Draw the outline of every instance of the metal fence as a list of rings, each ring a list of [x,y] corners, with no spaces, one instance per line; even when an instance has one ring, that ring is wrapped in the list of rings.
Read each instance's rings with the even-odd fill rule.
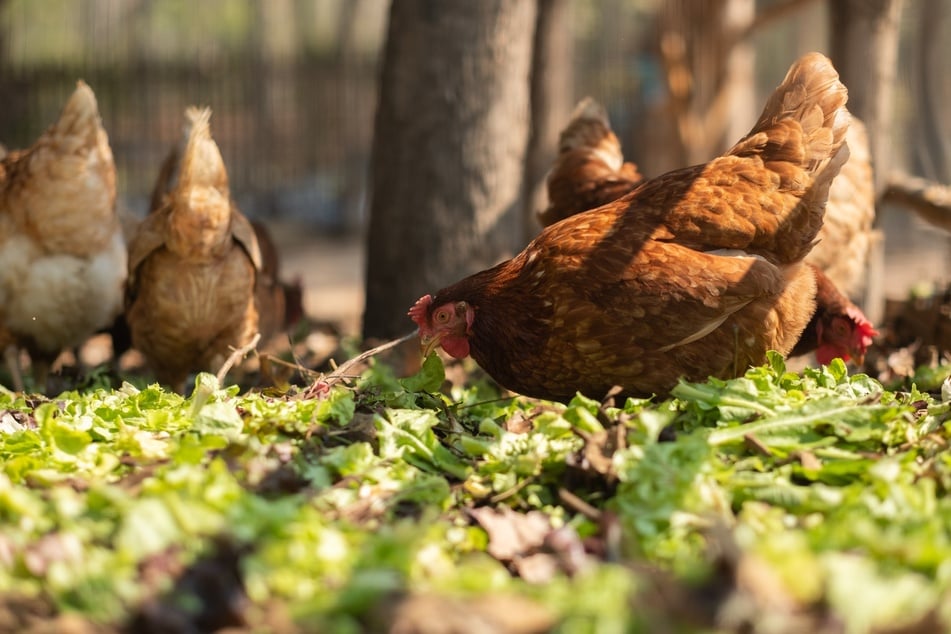
[[[192,103],[213,108],[212,131],[228,167],[234,195],[249,216],[304,218],[328,230],[359,227],[375,104],[380,21],[386,3],[381,0],[357,0],[347,9],[347,0],[285,0],[263,3],[240,0],[204,0],[193,4],[202,8],[190,24],[175,0],[80,0],[76,2],[0,0],[0,142],[12,148],[28,146],[56,117],[79,78],[94,89],[117,164],[120,202],[141,215],[163,157],[181,135],[184,108]],[[296,20],[324,4],[311,26],[329,32],[314,44],[303,27],[294,26],[296,41],[290,50],[278,35],[269,38],[260,25],[245,23],[271,10],[290,9],[284,20]],[[340,41],[339,28],[347,28],[347,13],[361,5],[376,16],[376,40],[359,45]],[[173,17],[189,25],[186,34],[170,29],[166,37],[156,36]],[[238,23],[228,30],[215,23],[226,18]],[[129,41],[137,33],[144,35],[142,41]]]

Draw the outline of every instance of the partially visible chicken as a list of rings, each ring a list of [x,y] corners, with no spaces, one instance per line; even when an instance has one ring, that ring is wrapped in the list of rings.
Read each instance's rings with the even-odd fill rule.
[[[256,282],[262,268],[262,258],[254,230],[231,199],[225,165],[210,132],[210,109],[189,108],[186,112],[186,142],[182,150],[174,149],[182,157],[177,166],[161,176],[153,200],[158,206],[145,217],[129,245],[129,276],[125,311],[134,347],[143,353],[159,380],[180,392],[190,372],[218,369],[229,355],[231,347],[245,346],[259,330],[259,316],[255,300]]]
[[[864,123],[853,117],[846,138],[851,157],[843,166],[830,189],[824,224],[819,234],[819,241],[805,260],[821,269],[838,289],[850,297],[858,297],[865,284],[869,253],[873,244],[878,238],[878,232],[873,227],[875,216],[875,194],[868,138]]]
[[[29,351],[36,388],[45,392],[49,367],[63,349],[76,346],[94,332],[111,323],[122,308],[122,289],[126,274],[126,249],[115,207],[115,167],[106,132],[102,126],[96,99],[90,87],[80,81],[57,121],[28,149],[8,152],[0,161],[0,329],[6,329],[17,345]],[[23,389],[15,351],[6,353],[18,389]]]
[[[591,98],[585,98],[576,106],[569,123],[559,136],[559,154],[546,180],[549,202],[549,206],[538,214],[540,223],[546,226],[573,215],[615,200],[628,193],[643,178],[633,163],[625,162],[619,141],[610,126],[606,112],[602,106]]]
[[[816,351],[820,363],[829,363],[833,358],[854,359],[860,364],[873,336],[878,334],[860,309],[836,287],[839,282],[856,291],[863,277],[868,248],[874,234],[871,224],[874,218],[874,199],[866,132],[861,123],[853,117],[846,137],[850,155],[831,185],[823,226],[819,233],[819,242],[806,257],[806,263],[813,263],[817,282],[816,311],[791,354],[798,355]],[[561,135],[562,153],[556,161],[548,180],[550,207],[539,216],[545,227],[564,218],[612,201],[631,191],[642,178],[631,163],[624,162],[619,140],[611,131],[604,110],[589,97],[579,103],[571,120]],[[632,175],[629,179],[613,168],[619,164]],[[852,143],[856,143],[857,151],[852,155]]]
[[[789,354],[815,310],[816,277],[802,261],[811,249],[822,222],[829,186],[849,153],[842,147],[848,126],[847,93],[829,60],[815,52],[797,60],[767,103],[752,131],[725,155],[703,165],[682,169],[645,181],[621,199],[547,227],[519,256],[420,299],[409,312],[418,326],[424,354],[439,346],[457,359],[470,355],[500,384],[521,394],[557,400],[570,399],[577,391],[599,397],[618,384],[629,394],[667,393],[682,376],[690,380],[736,376],[752,365],[764,364],[767,349]]]
[[[813,269],[816,281],[816,310],[790,354],[797,355],[815,352],[816,360],[822,364],[828,364],[835,358],[841,358],[845,361],[854,360],[858,366],[863,365],[865,354],[878,332],[860,309],[840,291],[832,281],[821,269],[807,262],[807,266]]]
[[[266,342],[273,336],[284,329],[286,316],[286,303],[285,288],[279,279],[280,269],[280,260],[278,251],[270,232],[264,224],[259,222],[251,222],[260,248],[262,260],[262,265],[258,275],[255,291],[259,314],[259,330],[262,335],[262,342]]]

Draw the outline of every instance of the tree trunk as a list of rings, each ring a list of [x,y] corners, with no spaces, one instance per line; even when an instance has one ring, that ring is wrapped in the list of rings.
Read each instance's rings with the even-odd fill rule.
[[[920,0],[918,34],[914,55],[914,77],[915,91],[921,116],[912,118],[913,128],[909,136],[918,140],[913,146],[913,158],[918,172],[931,179],[946,182],[951,177],[943,140],[947,138],[942,123],[940,106],[942,101],[939,79],[942,75],[943,67],[940,45],[942,41],[941,35],[948,9],[946,0]]]
[[[891,167],[890,156],[893,152],[891,129],[893,123],[892,94],[897,64],[900,19],[902,0],[838,0],[828,3],[830,14],[831,58],[849,92],[848,109],[865,122],[868,133],[876,201],[881,200]],[[874,323],[880,323],[884,317],[884,245],[880,239],[873,244],[868,257],[868,271],[865,295],[861,303],[868,318]]]
[[[525,237],[534,236],[541,228],[535,212],[547,207],[546,176],[558,152],[558,138],[560,131],[568,122],[572,109],[574,48],[570,24],[571,8],[567,0],[539,0],[534,43],[531,82],[531,128],[525,168],[526,208],[523,215]]]
[[[529,84],[536,3],[528,0],[395,0],[391,6],[371,164],[371,201],[367,245],[366,302],[363,336],[392,338],[413,328],[405,313],[416,299],[513,254],[522,244],[522,180],[529,128]]]
[[[756,9],[753,0],[675,0],[663,3],[660,15],[661,25],[658,44],[666,72],[672,113],[675,119],[680,151],[674,162],[678,167],[707,161],[727,149],[749,130],[756,118],[754,75],[755,58],[752,45],[742,37],[753,24]]]
[[[902,0],[838,0],[828,3],[830,14],[831,58],[849,92],[848,109],[856,116],[864,121],[869,135],[877,199],[882,194],[890,168],[889,156],[893,152],[891,130],[893,122],[892,107],[892,93],[897,65],[899,31]]]

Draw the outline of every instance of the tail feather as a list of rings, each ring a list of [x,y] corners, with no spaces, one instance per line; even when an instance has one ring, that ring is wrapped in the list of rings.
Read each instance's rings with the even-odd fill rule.
[[[851,117],[846,109],[847,91],[830,61],[821,53],[809,53],[793,64],[783,81],[770,96],[759,119],[749,134],[730,150],[729,154],[740,156],[759,155],[767,165],[782,172],[781,164],[787,163],[810,174],[820,174],[832,163],[842,164],[845,158],[836,156],[844,141]]]
[[[576,107],[568,124],[559,136],[559,155],[547,178],[549,206],[539,214],[539,221],[545,226],[575,214],[615,200],[630,191],[641,178],[634,164],[625,162],[619,140],[612,130],[605,109],[590,97],[582,100]]]
[[[186,191],[194,187],[213,187],[224,193],[228,188],[228,179],[224,162],[217,145],[211,135],[210,128],[211,108],[198,108],[191,105],[186,111],[185,135],[187,140],[182,158],[178,182],[179,191]]]
[[[797,60],[791,67],[783,81],[770,96],[758,121],[750,133],[730,150],[728,155],[760,161],[763,167],[778,177],[777,190],[790,198],[779,213],[782,219],[772,236],[775,241],[770,250],[782,261],[799,261],[809,252],[822,225],[831,183],[850,154],[845,140],[851,118],[846,106],[848,94],[831,62],[821,53],[809,53]]]
[[[101,126],[101,121],[96,98],[90,87],[84,82],[79,80],[76,88],[65,105],[57,122],[52,125],[47,134],[60,140],[69,138],[77,140],[82,146],[88,147],[98,145]]]

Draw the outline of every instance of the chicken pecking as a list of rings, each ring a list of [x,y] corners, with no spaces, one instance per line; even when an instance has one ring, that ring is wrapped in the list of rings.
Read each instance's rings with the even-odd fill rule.
[[[812,269],[816,280],[816,310],[790,354],[794,356],[814,352],[819,363],[828,364],[835,358],[840,358],[846,361],[852,360],[861,367],[868,349],[878,332],[860,309],[846,296],[837,287],[829,277],[819,267],[807,262],[807,266]]]
[[[129,273],[126,302],[126,317],[131,333],[133,346],[142,353],[160,381],[181,392],[189,372],[218,369],[229,355],[231,349],[247,345],[259,330],[259,311],[254,297],[263,261],[254,230],[231,199],[226,169],[218,148],[210,133],[210,109],[189,108],[186,112],[185,141],[183,147],[173,149],[160,174],[152,199],[154,207],[141,223],[129,245]]]
[[[526,395],[557,400],[570,399],[577,391],[600,397],[617,384],[632,396],[668,392],[681,377],[691,380],[737,376],[749,366],[765,362],[767,349],[788,354],[815,312],[816,277],[803,263],[821,226],[830,184],[849,153],[842,145],[848,127],[847,92],[827,57],[812,52],[796,62],[771,96],[753,130],[724,155],[709,162],[642,181],[632,192],[607,205],[572,216],[547,228],[516,257],[418,300],[409,313],[418,327],[425,354],[440,345],[451,357],[471,356],[504,387]]]
[[[23,389],[15,347],[26,348],[31,358],[35,388],[45,392],[49,367],[63,349],[75,347],[93,333],[111,323],[122,308],[122,295],[126,272],[126,248],[116,210],[115,165],[93,91],[80,80],[57,121],[47,129],[29,149],[9,152],[0,161],[0,328],[12,342],[5,353],[17,388]]]
[[[823,226],[819,233],[817,244],[804,260],[812,266],[817,281],[816,312],[806,327],[791,354],[797,355],[815,352],[820,363],[828,363],[836,357],[862,364],[865,353],[877,332],[861,310],[846,296],[857,294],[864,281],[867,257],[878,232],[872,228],[875,212],[873,187],[867,135],[864,126],[853,117],[846,135],[849,157],[834,180],[830,189]],[[632,163],[624,162],[620,143],[612,131],[604,109],[591,99],[587,98],[578,104],[569,123],[561,134],[559,155],[548,177],[549,207],[538,216],[543,226],[612,201],[633,190],[642,178]]]

